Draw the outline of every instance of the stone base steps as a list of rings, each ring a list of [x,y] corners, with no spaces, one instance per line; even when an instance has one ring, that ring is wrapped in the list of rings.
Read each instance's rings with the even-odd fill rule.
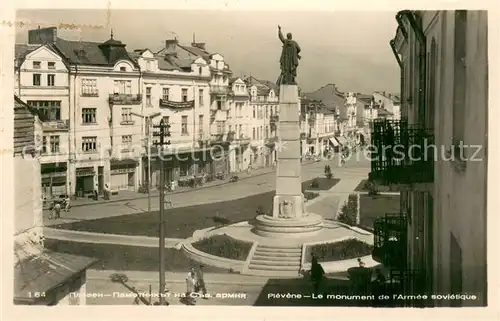
[[[302,247],[300,246],[280,246],[258,245],[249,263],[246,273],[251,275],[288,277],[298,277],[301,263]]]

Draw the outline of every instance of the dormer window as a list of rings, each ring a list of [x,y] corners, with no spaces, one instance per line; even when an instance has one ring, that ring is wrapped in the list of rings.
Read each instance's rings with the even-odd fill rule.
[[[41,69],[41,62],[39,61],[34,61],[33,64],[33,69]]]

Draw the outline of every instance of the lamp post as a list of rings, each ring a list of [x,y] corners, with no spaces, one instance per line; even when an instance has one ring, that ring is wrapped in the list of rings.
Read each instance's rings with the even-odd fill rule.
[[[139,117],[145,120],[145,127],[146,143],[148,159],[148,169],[147,173],[148,177],[148,212],[151,212],[151,137],[152,119],[161,115],[161,113],[159,112],[152,114],[146,116],[138,113],[132,112],[131,114],[135,116]]]

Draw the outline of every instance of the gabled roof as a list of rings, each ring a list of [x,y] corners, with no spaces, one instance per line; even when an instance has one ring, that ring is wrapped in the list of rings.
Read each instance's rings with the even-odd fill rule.
[[[271,89],[274,90],[275,94],[278,94],[278,87],[273,83],[269,81],[265,80],[260,80],[252,76],[250,76],[244,80],[247,84],[250,88],[250,86],[255,85],[257,89],[257,95],[260,96],[265,96],[269,95]]]
[[[130,61],[135,65],[137,65],[135,61],[131,58],[129,54],[125,49],[125,45],[119,41],[111,39],[103,43],[84,41],[72,41],[58,38],[54,46],[68,60],[70,64],[82,65],[113,66],[117,61],[122,59]],[[116,54],[108,59],[101,48],[102,48],[108,45],[113,46],[117,46],[116,50]]]
[[[389,116],[394,114],[390,112],[385,109],[378,109],[377,114],[379,116]]]
[[[345,102],[345,98],[343,97],[343,93],[340,92],[334,84],[328,84],[317,90],[311,93],[303,94],[307,97],[311,99],[318,100],[322,101],[326,108],[333,110],[342,106],[344,106]]]

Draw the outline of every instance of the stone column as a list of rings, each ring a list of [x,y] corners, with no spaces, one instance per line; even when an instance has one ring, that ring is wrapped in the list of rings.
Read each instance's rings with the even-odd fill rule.
[[[300,108],[299,104],[298,87],[295,85],[280,85],[280,107],[278,133],[280,140],[277,146],[277,166],[276,189],[276,195],[273,201],[273,218],[280,218],[299,219],[303,217],[303,196],[301,187],[302,183],[301,177],[300,146],[300,121],[299,116]]]

